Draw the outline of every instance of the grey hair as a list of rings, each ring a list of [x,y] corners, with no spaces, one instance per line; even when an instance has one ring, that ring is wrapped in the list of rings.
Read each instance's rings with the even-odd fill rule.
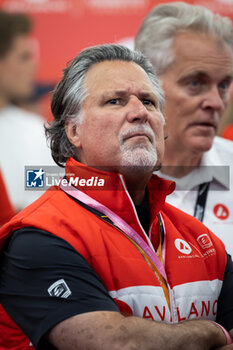
[[[77,148],[71,144],[66,134],[65,127],[66,121],[73,123],[74,127],[82,122],[82,104],[88,93],[85,84],[85,78],[88,71],[92,65],[105,61],[110,61],[117,60],[131,62],[135,62],[146,72],[154,87],[156,95],[158,99],[158,104],[161,111],[164,109],[164,95],[158,79],[154,72],[153,66],[143,54],[139,52],[131,50],[129,48],[116,44],[105,44],[87,48],[72,60],[63,72],[63,77],[56,87],[52,97],[51,107],[54,119],[48,128],[46,126],[46,135],[50,140],[50,146],[53,158],[59,166],[64,166],[64,164],[69,157],[77,156]]]
[[[206,8],[201,6],[188,4],[181,2],[175,2],[171,3],[163,4],[154,7],[145,18],[137,34],[135,41],[135,48],[140,51],[151,61],[155,68],[156,72],[160,77],[174,61],[174,54],[172,50],[172,44],[177,33],[188,30],[204,33],[214,36],[219,42],[224,42],[232,51],[233,43],[233,28],[232,23],[229,18],[215,14]]]

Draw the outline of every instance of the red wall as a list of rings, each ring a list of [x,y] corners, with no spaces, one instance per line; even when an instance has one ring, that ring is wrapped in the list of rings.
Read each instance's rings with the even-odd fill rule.
[[[64,68],[67,62],[87,46],[104,43],[116,42],[128,38],[133,39],[139,27],[142,20],[152,7],[159,3],[169,2],[169,0],[160,1],[152,0],[0,0],[0,8],[9,11],[19,11],[28,13],[34,19],[34,36],[39,58],[38,76],[37,80],[41,82],[57,82],[61,75],[62,68]],[[202,0],[189,2],[193,3],[197,3],[208,7],[215,11],[233,18],[233,0]]]

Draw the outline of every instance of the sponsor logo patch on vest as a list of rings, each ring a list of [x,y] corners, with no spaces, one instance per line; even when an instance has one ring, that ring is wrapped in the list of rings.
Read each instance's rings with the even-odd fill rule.
[[[189,255],[192,251],[192,249],[188,243],[184,240],[180,239],[176,239],[175,242],[175,246],[179,252],[184,253],[182,254]]]
[[[69,288],[67,284],[64,280],[65,279],[60,279],[54,283],[48,288],[48,292],[50,296],[54,297],[67,298],[72,294],[70,289]]]
[[[207,249],[211,247],[212,245],[213,247],[213,244],[210,238],[207,234],[203,234],[199,236],[198,235],[197,241],[199,244],[203,249]]]

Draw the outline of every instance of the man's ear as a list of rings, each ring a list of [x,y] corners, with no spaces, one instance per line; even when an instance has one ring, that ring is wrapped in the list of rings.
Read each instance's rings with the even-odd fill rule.
[[[81,125],[77,124],[73,124],[72,122],[68,121],[66,121],[65,126],[65,130],[68,138],[71,144],[75,146],[77,148],[81,148],[80,131]]]

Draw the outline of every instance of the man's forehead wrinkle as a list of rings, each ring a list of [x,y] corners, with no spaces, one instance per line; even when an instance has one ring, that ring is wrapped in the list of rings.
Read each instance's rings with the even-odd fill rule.
[[[186,55],[183,51],[183,53],[176,54],[176,57],[174,61],[174,64],[179,64],[182,60],[182,65],[196,64],[205,65],[212,65],[210,64],[217,65],[221,66],[219,67],[223,67],[223,64],[232,65],[233,63],[233,57],[229,56],[222,57],[224,56],[216,54],[208,54],[208,56],[203,54],[193,54],[187,53]]]
[[[97,91],[94,91],[94,95],[93,93],[92,96],[101,97],[111,97],[115,95],[115,96],[126,97],[132,95],[138,96],[149,97],[157,99],[157,97],[155,91],[151,89],[152,90],[146,89],[136,89],[127,88],[123,89],[111,89],[105,90],[105,89]]]
[[[206,52],[204,53],[199,51],[197,46],[194,42],[191,51],[185,43],[179,44],[173,46],[174,58],[174,64],[179,64],[182,60],[182,65],[189,64],[195,64],[197,63],[211,65],[211,64],[216,65],[216,64],[222,67],[225,65],[233,65],[233,56],[232,51],[227,49],[223,44],[220,48],[212,47],[208,50],[208,47],[206,47]],[[226,53],[223,56],[223,50]]]
[[[208,71],[201,69],[197,69],[193,67],[189,67],[191,68],[186,71],[181,72],[180,77],[180,79],[193,78],[199,77],[200,78],[208,78],[210,77],[210,73],[209,75]]]
[[[134,89],[136,88],[130,89],[132,88],[128,88],[124,89],[112,89],[105,92],[106,94],[110,94],[115,93],[119,95],[140,94],[138,95],[154,95],[155,97],[155,94],[153,90],[143,89],[138,89],[140,88]]]
[[[215,58],[215,62],[213,59],[213,66],[212,68],[211,62],[196,62],[196,60],[190,60],[186,63],[186,67],[182,64],[181,67],[180,72],[178,72],[178,76],[182,79],[186,77],[199,77],[197,76],[203,77],[210,78],[212,74],[214,68],[214,73],[216,73],[216,69],[218,64],[221,69],[223,65],[223,64],[218,61],[217,63]],[[232,80],[233,76],[233,61],[227,60],[226,59],[226,64],[224,64],[224,70],[222,70],[222,69],[218,71],[218,75],[221,76],[221,79],[227,79]],[[227,64],[229,68],[227,70]]]

